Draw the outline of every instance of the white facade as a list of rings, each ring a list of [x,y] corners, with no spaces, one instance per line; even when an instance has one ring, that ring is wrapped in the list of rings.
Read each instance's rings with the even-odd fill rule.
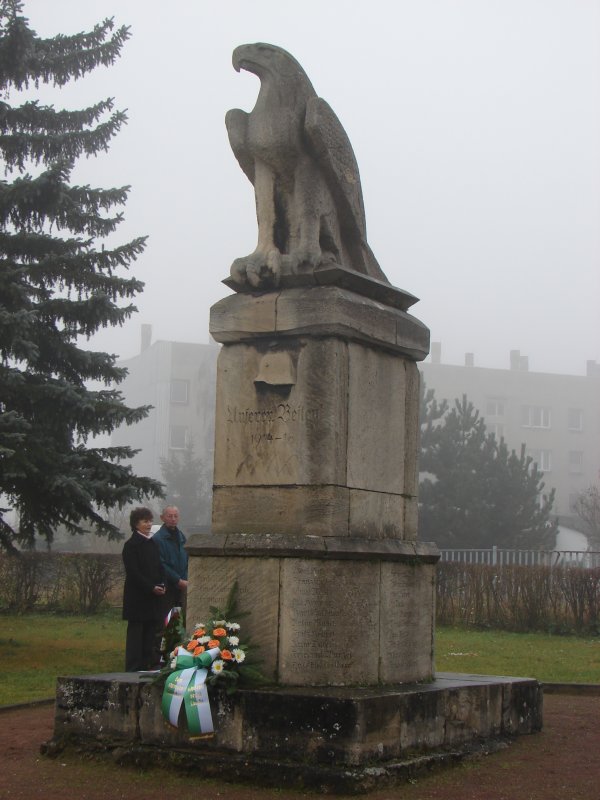
[[[194,454],[208,466],[212,476],[214,445],[214,420],[216,365],[219,345],[160,341],[150,344],[150,326],[143,326],[141,352],[132,358],[119,362],[119,366],[127,367],[128,375],[119,386],[127,405],[131,407],[149,405],[153,407],[145,419],[131,426],[122,426],[112,434],[112,445],[128,445],[139,450],[132,462],[134,473],[162,480],[161,460],[183,450],[192,441]]]

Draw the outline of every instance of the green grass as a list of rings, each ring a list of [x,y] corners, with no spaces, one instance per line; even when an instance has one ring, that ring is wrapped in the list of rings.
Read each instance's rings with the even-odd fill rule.
[[[495,631],[480,631],[455,628],[438,627],[436,632],[435,657],[436,670],[469,673],[533,677],[543,682],[600,683],[600,637],[556,636],[538,633],[526,634]]]
[[[57,676],[103,672],[123,671],[124,667],[124,648],[126,623],[120,620],[120,609],[93,616],[60,615],[35,613],[22,615],[0,615],[0,705],[4,705],[54,697]]]
[[[125,624],[120,618],[120,609],[89,617],[52,614],[0,615],[0,705],[31,701],[54,696],[57,676],[122,671],[124,659]],[[565,637],[540,634],[520,634],[495,631],[480,631],[439,627],[436,634],[436,669],[440,671],[532,677],[548,682],[600,683],[600,637]]]

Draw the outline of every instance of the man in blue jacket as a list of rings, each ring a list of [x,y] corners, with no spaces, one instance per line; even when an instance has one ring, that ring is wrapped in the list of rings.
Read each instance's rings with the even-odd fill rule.
[[[166,506],[160,516],[163,523],[160,529],[155,533],[153,538],[159,547],[161,561],[166,577],[166,592],[164,600],[165,615],[175,606],[185,607],[186,593],[188,582],[188,557],[185,547],[186,538],[178,526],[179,520],[179,509],[174,506]]]

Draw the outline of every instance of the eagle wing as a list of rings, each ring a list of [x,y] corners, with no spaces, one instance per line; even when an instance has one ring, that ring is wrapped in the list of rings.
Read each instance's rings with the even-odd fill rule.
[[[238,162],[252,184],[254,185],[255,179],[255,172],[254,159],[248,148],[247,139],[248,113],[238,109],[231,109],[226,113],[225,122],[231,147]]]
[[[304,127],[306,141],[321,169],[336,203],[341,228],[354,243],[353,251],[359,254],[359,263],[355,268],[379,280],[388,281],[367,243],[366,230],[366,220],[358,167],[350,141],[334,111],[324,99],[315,96],[307,99]]]
[[[342,203],[345,215],[350,214],[358,231],[364,238],[366,233],[366,221],[358,166],[348,137],[336,114],[326,101],[319,97],[312,97],[307,100],[304,127],[306,138],[315,157],[324,173],[337,202]]]

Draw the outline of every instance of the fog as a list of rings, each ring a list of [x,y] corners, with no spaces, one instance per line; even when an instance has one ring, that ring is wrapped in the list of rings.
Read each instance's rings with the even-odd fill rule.
[[[91,345],[127,358],[139,350],[140,324],[152,323],[155,339],[207,342],[209,307],[230,291],[221,284],[233,259],[253,251],[257,234],[253,190],[230,150],[224,124],[225,111],[236,106],[250,111],[258,94],[258,78],[231,68],[232,48],[244,42],[265,41],[287,48],[302,63],[318,94],[331,104],[351,138],[361,173],[370,246],[391,283],[422,298],[411,311],[431,328],[432,339],[443,341],[443,362],[462,363],[465,351],[474,351],[477,366],[507,367],[509,349],[521,349],[532,370],[584,374],[586,359],[600,360],[599,272],[600,240],[600,0],[388,0],[349,4],[346,0],[304,0],[298,3],[264,0],[207,3],[200,0],[50,0],[25,0],[25,14],[40,35],[78,33],[109,15],[132,28],[132,36],[115,67],[98,69],[70,87],[43,92],[43,98],[57,107],[80,108],[114,95],[117,108],[128,108],[129,123],[105,154],[81,164],[73,177],[79,182],[106,187],[131,184],[132,192],[115,242],[149,234],[148,248],[130,271],[147,285],[137,300],[138,311],[124,328],[101,331]]]

